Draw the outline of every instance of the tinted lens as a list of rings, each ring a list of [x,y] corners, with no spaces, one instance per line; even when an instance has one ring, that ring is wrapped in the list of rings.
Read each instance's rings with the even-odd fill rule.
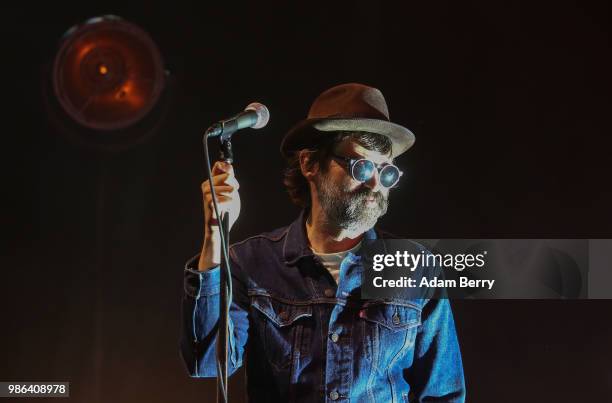
[[[368,181],[373,176],[375,168],[373,161],[362,159],[355,162],[352,169],[352,174],[354,178],[358,181],[363,182]]]
[[[380,171],[379,178],[381,185],[388,188],[394,186],[398,181],[400,176],[400,172],[398,168],[392,165],[387,165]]]

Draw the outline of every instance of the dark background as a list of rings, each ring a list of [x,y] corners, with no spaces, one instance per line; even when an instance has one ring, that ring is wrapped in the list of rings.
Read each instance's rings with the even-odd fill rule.
[[[5,235],[2,257],[0,381],[70,381],[73,402],[195,402],[214,401],[215,381],[189,379],[178,354],[179,311],[184,261],[199,250],[202,231],[200,184],[205,175],[200,140],[203,128],[257,100],[271,110],[271,124],[257,133],[242,132],[234,141],[243,207],[232,237],[236,240],[289,223],[299,211],[287,199],[281,181],[283,162],[277,150],[284,131],[306,115],[310,103],[323,90],[338,83],[363,82],[384,91],[393,120],[414,130],[417,145],[397,161],[406,173],[401,188],[393,193],[389,213],[380,221],[383,228],[407,238],[467,238],[612,238],[609,155],[611,78],[610,7],[607,2],[445,1],[430,2],[276,2],[252,2],[239,6],[232,2],[200,2],[199,6],[143,1],[36,5],[24,1],[2,10],[3,65],[2,224]],[[612,401],[611,301],[454,301],[470,402],[539,402]],[[55,55],[59,38],[71,26],[90,17],[113,13],[143,27],[158,44],[172,77],[172,99],[161,129],[144,143],[119,153],[98,152],[76,145],[52,125],[42,97],[46,68]],[[232,400],[242,402],[242,373],[232,380]]]

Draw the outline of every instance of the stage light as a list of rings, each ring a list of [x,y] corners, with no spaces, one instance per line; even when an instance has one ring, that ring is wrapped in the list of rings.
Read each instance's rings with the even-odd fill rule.
[[[66,34],[53,66],[53,86],[55,95],[66,113],[83,126],[95,129],[106,130],[122,129],[135,123],[148,113],[159,99],[164,83],[164,71],[161,56],[155,44],[145,32],[135,25],[114,16],[105,16],[91,19],[79,26],[71,28]]]
[[[169,76],[165,70],[161,55],[155,43],[143,29],[117,16],[107,15],[90,19],[69,29],[63,36],[57,53],[50,69],[50,83],[46,91],[47,104],[52,104],[51,111],[55,122],[60,122],[62,132],[70,132],[81,137],[90,137],[86,141],[98,144],[115,146],[127,139],[131,142],[151,132],[143,122],[156,119],[149,116],[163,114],[159,106],[165,96]],[[154,126],[156,122],[149,122],[149,126]],[[63,115],[58,117],[58,111]]]

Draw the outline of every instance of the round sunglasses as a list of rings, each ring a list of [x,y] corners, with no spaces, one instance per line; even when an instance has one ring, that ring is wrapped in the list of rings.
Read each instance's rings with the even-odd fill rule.
[[[378,170],[379,180],[383,187],[390,188],[395,187],[403,173],[398,167],[392,164],[382,163],[384,164],[377,164],[370,160],[369,159],[361,158],[356,159],[335,154],[331,154],[332,158],[346,165],[352,178],[359,182],[365,182],[371,179],[374,175],[375,170]]]

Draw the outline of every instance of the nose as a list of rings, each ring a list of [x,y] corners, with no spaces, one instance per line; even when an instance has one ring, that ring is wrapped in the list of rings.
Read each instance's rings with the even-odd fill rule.
[[[371,178],[364,183],[364,184],[374,192],[380,191],[382,188],[380,181],[379,173],[377,169],[375,169],[373,174]]]

